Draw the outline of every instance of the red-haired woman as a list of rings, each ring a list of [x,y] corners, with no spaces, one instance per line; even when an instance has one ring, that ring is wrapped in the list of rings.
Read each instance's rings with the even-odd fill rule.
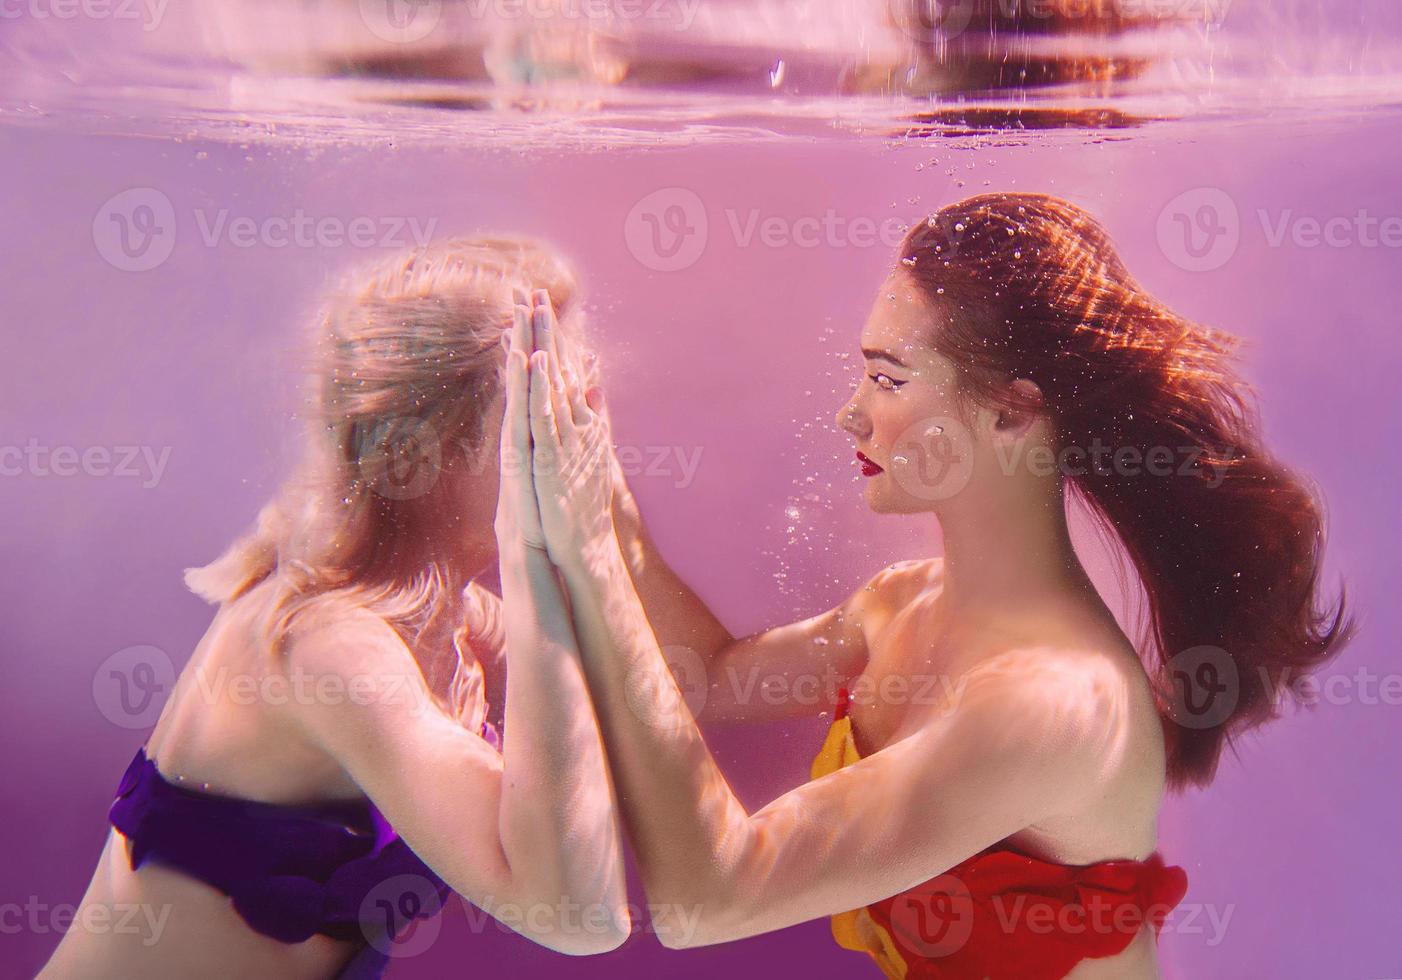
[[[1229,364],[1231,338],[1177,317],[1132,280],[1103,228],[1081,209],[1046,195],[988,194],[946,207],[909,233],[860,336],[866,373],[837,421],[854,438],[871,508],[940,522],[944,557],[891,565],[825,614],[736,640],[665,566],[645,535],[616,466],[585,466],[601,420],[570,385],[556,376],[554,413],[535,412],[535,438],[567,461],[534,475],[550,555],[563,570],[589,682],[661,941],[674,947],[731,941],[829,915],[839,944],[869,953],[889,977],[1115,979],[1156,976],[1156,933],[1186,890],[1186,874],[1157,853],[1157,818],[1165,790],[1208,783],[1233,737],[1271,718],[1285,682],[1335,656],[1352,631],[1343,606],[1320,608],[1321,509],[1312,491],[1263,449]],[[809,781],[750,814],[729,788],[684,704],[661,651],[681,647],[708,665],[708,711],[731,716],[820,715],[832,702],[796,694],[831,678],[838,710]],[[1071,543],[1063,499],[1069,488],[1119,537],[1147,596],[1149,637],[1137,650],[1097,593]],[[533,368],[532,392],[551,383],[550,372]]]

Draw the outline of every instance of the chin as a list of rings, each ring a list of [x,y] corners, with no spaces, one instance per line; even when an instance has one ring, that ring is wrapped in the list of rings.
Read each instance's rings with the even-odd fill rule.
[[[875,514],[913,514],[930,512],[934,509],[929,502],[911,496],[903,492],[894,491],[879,477],[869,482],[865,490],[865,498],[869,508]]]
[[[881,477],[869,480],[864,490],[864,496],[869,508],[873,513],[884,514],[900,513],[904,510],[899,506],[899,502],[894,500],[888,490],[877,482]]]

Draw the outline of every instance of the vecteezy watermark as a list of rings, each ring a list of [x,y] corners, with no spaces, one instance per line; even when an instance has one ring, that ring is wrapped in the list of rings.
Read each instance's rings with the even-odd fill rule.
[[[1299,705],[1309,707],[1322,703],[1338,706],[1359,704],[1366,706],[1402,706],[1402,673],[1377,674],[1365,665],[1361,665],[1350,674],[1332,674],[1322,679],[1312,675],[1297,675],[1288,667],[1282,674],[1277,700],[1288,694]],[[1264,684],[1267,672],[1258,667]]]
[[[1091,476],[1129,478],[1185,477],[1198,479],[1214,490],[1226,480],[1229,453],[1215,452],[1204,446],[1154,446],[1112,445],[1097,437],[1084,446],[1068,443],[1056,447],[1019,443],[995,445],[993,459],[1002,475],[1011,476],[1021,468],[1038,477],[1058,474],[1069,479]],[[949,499],[967,487],[975,469],[972,437],[967,427],[956,418],[941,416],[921,419],[905,428],[893,441],[887,467],[892,478],[907,493],[923,501],[934,502]]]
[[[985,903],[976,903],[966,883],[952,872],[897,896],[890,907],[891,929],[897,939],[926,958],[937,959],[955,954],[967,943],[974,929],[1010,936],[1021,934],[1069,937],[1089,935],[1125,937],[1126,942],[1151,923],[1157,923],[1159,935],[1167,931],[1196,936],[1211,931],[1206,945],[1215,946],[1222,942],[1236,906],[1218,907],[1210,904],[1184,903],[1172,906],[1165,902],[1142,905],[1086,889],[1075,901],[1050,900],[1033,892],[1016,892],[994,895]]]
[[[0,21],[26,19],[41,21],[68,21],[77,19],[139,22],[142,32],[151,32],[158,28],[170,0],[0,0]]]
[[[362,478],[374,493],[389,500],[403,500],[420,498],[434,488],[442,471],[442,448],[435,426],[417,417],[397,417],[378,420],[374,425],[354,428],[352,434],[356,462]],[[481,454],[475,454],[472,459],[482,459]]]
[[[163,264],[172,253],[176,240],[176,219],[174,207],[168,196],[154,188],[140,187],[126,190],[109,198],[95,214],[92,224],[93,241],[100,255],[116,269],[135,272],[149,271]]]
[[[704,252],[708,240],[709,222],[706,209],[701,199],[695,192],[685,188],[671,187],[656,190],[639,200],[626,215],[623,229],[625,242],[631,254],[646,267],[655,271],[667,272],[678,271],[694,265]]]
[[[391,876],[378,883],[366,893],[359,910],[362,931],[368,943],[381,953],[393,958],[407,958],[421,954],[433,945],[441,930],[441,920],[438,915],[442,908],[442,898],[434,884],[424,875],[408,873]]]
[[[100,713],[110,722],[125,729],[145,729],[154,725],[169,693],[173,688],[176,674],[172,661],[164,651],[152,645],[133,645],[118,651],[104,660],[93,674],[92,689],[94,702]]]
[[[408,44],[423,40],[448,19],[515,24],[530,22],[545,26],[576,23],[603,29],[643,22],[683,32],[691,28],[702,0],[359,0],[360,17],[374,35],[388,42]]]
[[[793,672],[765,671],[754,665],[743,672],[733,665],[726,665],[712,688],[714,694],[725,693],[724,702],[740,706],[756,704],[769,707],[796,705],[807,707],[831,706],[837,703],[839,689],[846,687],[851,704],[897,706],[941,706],[946,713],[957,707],[970,681],[967,673],[956,676],[942,672],[890,673],[875,677],[865,674],[846,679],[830,664],[820,670]],[[694,675],[688,671],[688,681]]]
[[[1186,271],[1201,272],[1217,270],[1227,264],[1239,250],[1244,229],[1238,204],[1224,189],[1203,187],[1183,192],[1165,205],[1158,215],[1156,231],[1160,250],[1169,261]],[[1351,214],[1319,215],[1298,214],[1291,208],[1275,210],[1260,208],[1254,212],[1266,246],[1272,248],[1293,247],[1303,249],[1333,248],[1402,249],[1402,215],[1378,215],[1361,208]]]
[[[68,903],[50,904],[30,895],[23,904],[12,902],[0,903],[0,934],[13,935],[22,933],[39,934],[65,933],[75,930],[96,935],[137,936],[143,946],[151,947],[159,941],[173,907],[169,904],[155,905],[144,903],[85,903],[79,907]]]
[[[865,215],[846,216],[830,208],[818,214],[792,216],[766,214],[756,207],[744,211],[727,207],[721,224],[735,246],[742,248],[880,248],[891,251],[901,244],[910,224],[897,216],[878,218]],[[654,190],[635,203],[624,220],[623,232],[627,249],[644,267],[661,272],[674,272],[692,267],[704,254],[712,236],[712,223],[704,202],[695,192],[678,186]],[[931,228],[939,220],[931,217]]]
[[[1159,902],[1143,905],[1087,888],[1071,900],[1050,899],[1034,892],[1016,890],[977,901],[957,868],[894,897],[888,908],[889,929],[898,945],[934,961],[962,951],[977,928],[981,935],[1054,935],[1067,938],[1088,935],[1124,937],[1126,943],[1152,923],[1159,935],[1169,931],[1192,936],[1209,932],[1208,946],[1221,944],[1236,906],[1220,908],[1212,904]]]
[[[695,651],[683,645],[668,645],[661,648],[665,666],[651,661],[635,663],[625,679],[625,701],[636,716],[645,724],[658,731],[673,732],[684,728],[703,712],[709,696],[709,682],[707,665]]]
[[[312,672],[294,662],[284,670],[259,673],[236,672],[225,666],[199,668],[194,671],[195,686],[190,691],[206,704],[225,703],[240,706],[259,704],[277,706],[292,704],[301,705],[381,704],[406,706],[413,714],[434,709],[433,702],[421,685],[421,678],[416,675],[392,671],[343,674]]]
[[[235,248],[400,248],[429,243],[436,228],[438,219],[407,216],[314,216],[299,208],[286,215],[239,215],[224,207],[213,212],[198,207],[191,214],[202,245],[212,248],[224,245]],[[177,242],[179,222],[175,206],[167,194],[155,188],[142,187],[125,190],[106,200],[96,213],[92,223],[93,241],[100,256],[116,269],[141,273],[158,267],[168,260]]]
[[[1019,443],[1009,446],[998,444],[994,450],[1004,474],[1012,474],[1020,462],[1025,461],[1028,472],[1038,476],[1050,476],[1057,473],[1067,477],[1084,477],[1092,474],[1104,477],[1198,477],[1211,489],[1219,487],[1226,478],[1226,467],[1220,463],[1221,456],[1201,446],[1113,446],[1096,437],[1085,446],[1065,444],[1056,449],[1043,445],[1029,447]]]
[[[1223,648],[1211,645],[1198,645],[1175,654],[1165,665],[1165,674],[1171,686],[1168,717],[1181,727],[1200,730],[1219,727],[1232,717],[1241,696],[1240,676],[1234,658]]]
[[[444,467],[447,451],[434,426],[420,418],[410,416],[386,418],[351,428],[351,443],[357,468],[364,483],[374,493],[389,500],[415,499],[429,493],[436,485]],[[698,473],[704,446],[618,444],[612,452],[624,477],[672,481],[671,485],[679,490],[690,487]],[[501,453],[489,453],[465,440],[460,443],[460,453],[468,473],[475,476],[483,474],[494,461],[505,475],[518,475],[544,464],[532,454],[520,454],[511,445],[501,447]],[[609,466],[608,453],[600,452],[585,465]]]
[[[889,465],[891,476],[905,492],[918,499],[931,503],[948,499],[962,491],[971,480],[974,468],[973,440],[966,426],[952,417],[940,416],[921,420],[902,431],[892,443]]]
[[[442,18],[443,0],[357,0],[361,20],[374,35],[390,43],[411,44],[422,40],[434,31]]]
[[[68,478],[78,476],[140,480],[143,489],[151,489],[159,484],[169,460],[172,446],[159,447],[131,445],[74,447],[67,445],[51,446],[42,444],[34,437],[22,445],[0,445],[0,477]]]
[[[902,944],[928,959],[938,959],[956,953],[966,945],[972,934],[977,911],[972,894],[963,880],[957,874],[945,873],[896,896],[890,907],[891,930]]]
[[[865,674],[848,678],[829,663],[812,670],[767,670],[756,664],[743,669],[729,663],[715,671],[691,648],[679,645],[662,647],[665,669],[657,663],[639,663],[629,671],[624,698],[640,720],[661,730],[676,731],[700,717],[709,704],[720,718],[739,708],[741,716],[752,716],[767,708],[803,708],[820,715],[837,704],[843,687],[851,704],[865,705],[930,707],[946,714],[957,709],[972,679],[966,672],[957,675],[941,672],[890,673],[875,677]]]
[[[931,44],[956,38],[968,28],[973,20],[979,0],[887,0],[888,20],[903,34],[921,44]]]
[[[535,935],[615,935],[623,931],[622,916],[627,916],[629,932],[644,930],[665,935],[684,944],[694,938],[703,910],[702,906],[671,903],[625,904],[620,907],[597,902],[578,902],[566,896],[556,901],[527,903],[498,901],[489,894],[476,904],[460,896],[470,931],[477,935],[493,925],[502,932],[528,933]]]
[[[1169,261],[1186,271],[1195,272],[1211,271],[1221,267],[1234,255],[1240,243],[1241,229],[1240,216],[1235,201],[1222,189],[1210,187],[1201,187],[1184,192],[1167,203],[1158,216],[1156,232],[1160,250]]]

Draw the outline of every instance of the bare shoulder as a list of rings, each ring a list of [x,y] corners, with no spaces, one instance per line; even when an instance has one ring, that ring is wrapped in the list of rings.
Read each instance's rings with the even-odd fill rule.
[[[399,664],[407,667],[414,663],[412,654],[394,629],[380,617],[361,606],[342,597],[326,597],[300,610],[289,625],[284,648],[288,667],[305,669],[321,673],[347,673]]]
[[[936,589],[942,587],[944,563],[942,557],[897,561],[878,572],[854,593],[850,601],[854,606],[890,610],[902,607],[910,603],[914,597],[927,590]]]
[[[962,674],[956,684],[955,709],[966,723],[979,726],[991,737],[1007,741],[1011,746],[1038,744],[1063,752],[1103,761],[1123,734],[1134,699],[1133,683],[1121,664],[1107,652],[1083,645],[1026,645],[1005,650],[982,659]]]

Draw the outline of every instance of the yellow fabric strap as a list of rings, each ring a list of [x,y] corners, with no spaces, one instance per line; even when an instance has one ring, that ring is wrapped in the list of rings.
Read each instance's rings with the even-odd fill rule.
[[[905,980],[908,966],[898,951],[889,933],[872,919],[865,908],[835,914],[831,918],[831,928],[834,939],[843,948],[869,954],[889,980]],[[851,719],[845,716],[834,721],[818,754],[813,760],[810,770],[810,778],[817,779],[861,760],[852,735]]]

